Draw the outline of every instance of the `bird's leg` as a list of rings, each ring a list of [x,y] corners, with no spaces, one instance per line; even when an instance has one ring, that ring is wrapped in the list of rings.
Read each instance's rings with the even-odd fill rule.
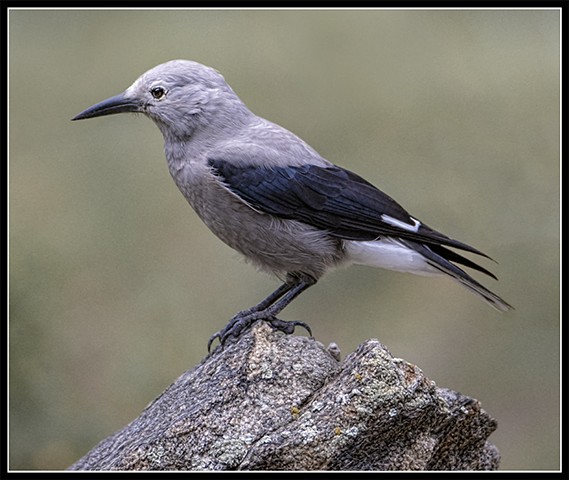
[[[223,329],[215,333],[208,341],[208,352],[214,339],[219,339],[220,343],[224,344],[227,338],[231,336],[238,336],[255,321],[261,319],[265,320],[270,323],[273,327],[288,334],[293,333],[296,326],[301,326],[307,330],[311,336],[312,333],[308,325],[303,322],[297,321],[284,321],[275,317],[300,294],[316,282],[316,280],[305,275],[294,275],[288,274],[286,283],[284,283],[266,298],[256,305],[235,315]]]
[[[292,289],[294,285],[290,282],[286,281],[273,292],[263,300],[256,305],[246,310],[239,312],[234,318],[247,315],[264,310],[273,304],[286,293]]]

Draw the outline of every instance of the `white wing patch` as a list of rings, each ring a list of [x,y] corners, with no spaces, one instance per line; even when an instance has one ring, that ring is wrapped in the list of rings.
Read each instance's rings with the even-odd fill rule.
[[[414,222],[414,226],[409,224],[389,216],[390,215],[383,214],[381,217],[384,222],[391,225],[408,231],[417,232],[421,224],[419,221],[412,217],[409,218]]]

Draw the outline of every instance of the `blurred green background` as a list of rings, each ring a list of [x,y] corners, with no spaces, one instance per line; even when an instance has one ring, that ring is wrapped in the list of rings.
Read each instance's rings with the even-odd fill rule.
[[[477,398],[500,425],[490,439],[501,450],[503,470],[559,469],[560,173],[559,146],[559,11],[412,11],[10,10],[9,15],[9,119],[10,403],[9,460],[11,469],[65,469],[97,443],[132,420],[178,376],[204,358],[207,339],[237,311],[255,304],[279,284],[255,270],[202,226],[168,175],[160,131],[144,116],[124,115],[72,123],[70,118],[92,104],[124,90],[145,70],[171,59],[188,58],[215,67],[253,111],[295,132],[331,161],[357,172],[384,190],[422,221],[493,256],[500,264],[482,260],[501,280],[482,280],[517,308],[513,313],[499,314],[454,282],[355,266],[329,275],[287,309],[281,318],[307,321],[320,342],[338,342],[344,357],[366,338],[379,338],[395,355],[418,365],[435,383]]]

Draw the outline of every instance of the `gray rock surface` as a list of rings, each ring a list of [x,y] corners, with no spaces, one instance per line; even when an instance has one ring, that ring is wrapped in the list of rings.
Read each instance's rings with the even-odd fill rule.
[[[237,340],[228,341],[224,348],[217,348],[199,364],[181,376],[131,423],[103,441],[72,466],[70,470],[421,470],[495,470],[499,463],[499,451],[486,440],[498,425],[480,406],[478,401],[453,391],[438,387],[415,366],[392,356],[385,346],[375,340],[365,341],[341,363],[336,346],[329,350],[312,338],[281,334],[262,322],[258,322]]]

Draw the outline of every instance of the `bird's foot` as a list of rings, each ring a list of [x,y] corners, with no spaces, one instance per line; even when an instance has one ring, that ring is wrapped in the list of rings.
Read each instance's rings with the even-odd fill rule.
[[[284,321],[274,317],[266,320],[273,328],[282,332],[286,334],[292,334],[297,326],[304,328],[308,332],[311,337],[312,335],[312,331],[308,324],[300,321]]]
[[[251,315],[246,314],[245,312],[241,312],[232,318],[225,327],[210,337],[207,347],[210,353],[212,343],[217,339],[219,339],[220,344],[223,345],[229,336],[237,337],[257,319]]]
[[[212,344],[217,338],[222,346],[229,337],[236,337],[240,336],[242,332],[248,328],[257,320],[262,320],[267,322],[275,329],[287,334],[292,334],[297,326],[303,327],[312,336],[311,328],[306,323],[299,321],[284,321],[272,316],[265,318],[259,315],[259,312],[245,312],[241,312],[231,319],[225,327],[211,336],[207,344],[208,352],[210,352]]]

